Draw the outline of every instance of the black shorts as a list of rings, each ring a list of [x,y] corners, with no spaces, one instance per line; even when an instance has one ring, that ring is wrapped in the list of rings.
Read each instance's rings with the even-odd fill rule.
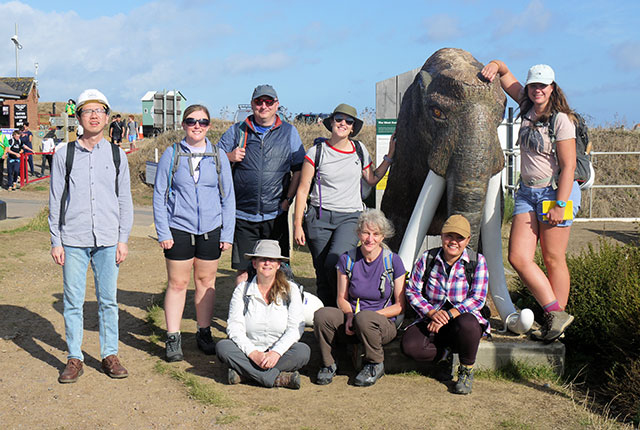
[[[111,143],[116,144],[122,143],[122,137],[114,137],[116,136],[112,137],[112,139]]]
[[[218,260],[221,254],[220,245],[220,235],[221,227],[206,233],[207,239],[205,239],[205,234],[200,235],[196,235],[176,229],[170,228],[171,233],[175,244],[170,249],[164,250],[165,259],[174,260],[188,260],[195,257],[201,260]]]
[[[286,212],[269,221],[253,222],[240,219],[236,219],[233,248],[232,253],[232,269],[245,271],[249,269],[250,261],[244,258],[244,254],[252,252],[257,241],[261,239],[269,239],[278,240],[281,248],[281,255],[289,257],[289,243],[288,216]]]

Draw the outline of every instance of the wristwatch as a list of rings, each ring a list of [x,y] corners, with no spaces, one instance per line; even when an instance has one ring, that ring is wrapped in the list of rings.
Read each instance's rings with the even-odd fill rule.
[[[556,203],[557,206],[563,208],[565,208],[567,203],[565,202],[567,201],[557,200]]]
[[[292,197],[286,197],[286,199],[290,205],[292,203],[294,198],[296,197],[294,196]]]

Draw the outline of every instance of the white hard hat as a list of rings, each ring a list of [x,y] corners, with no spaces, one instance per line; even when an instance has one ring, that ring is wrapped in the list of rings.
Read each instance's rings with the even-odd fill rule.
[[[110,105],[106,97],[103,93],[96,89],[87,89],[82,92],[78,97],[76,110],[79,110],[85,104],[91,102],[95,102],[100,103],[104,105],[110,110]]]

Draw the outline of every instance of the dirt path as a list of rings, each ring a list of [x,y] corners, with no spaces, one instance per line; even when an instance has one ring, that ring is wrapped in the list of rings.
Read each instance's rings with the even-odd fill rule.
[[[589,428],[600,419],[573,403],[563,388],[536,383],[524,384],[478,379],[470,396],[456,396],[449,393],[450,387],[420,375],[387,375],[373,387],[363,389],[346,384],[354,373],[346,367],[331,385],[323,387],[312,384],[309,376],[315,373],[316,367],[306,369],[301,390],[267,389],[247,385],[229,386],[225,384],[225,371],[214,358],[201,355],[194,344],[195,318],[192,304],[186,307],[183,324],[185,361],[166,365],[169,369],[184,370],[220,396],[218,405],[205,405],[190,398],[184,384],[153,369],[162,362],[163,349],[154,342],[154,327],[146,322],[147,308],[158,301],[166,280],[162,254],[156,242],[148,237],[152,230],[140,226],[131,239],[129,257],[121,269],[119,286],[120,320],[120,355],[131,376],[123,380],[111,380],[100,371],[95,294],[92,287],[88,288],[85,309],[85,373],[76,384],[60,385],[57,378],[66,361],[66,348],[62,315],[61,272],[50,260],[48,234],[43,232],[12,234],[0,233],[4,257],[0,275],[0,419],[1,428],[37,428],[66,429],[113,428],[139,429],[154,428],[292,428],[303,429],[362,428],[482,428]],[[215,314],[215,337],[222,338],[233,279],[228,253],[222,260],[218,283],[219,296]],[[576,243],[592,243],[600,233],[599,227],[584,226],[584,239],[573,237]],[[626,238],[638,239],[637,229],[629,228],[620,233]],[[298,251],[293,260],[309,262],[309,255]],[[312,283],[311,272],[299,273],[305,283]],[[608,225],[605,235],[618,237]],[[191,290],[187,303],[193,303]]]

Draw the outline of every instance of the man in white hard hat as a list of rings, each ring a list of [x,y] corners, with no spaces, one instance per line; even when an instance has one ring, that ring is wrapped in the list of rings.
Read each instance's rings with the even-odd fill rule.
[[[83,307],[85,295],[87,266],[91,263],[93,269],[98,307],[100,348],[103,371],[112,378],[126,378],[129,372],[120,364],[118,357],[118,307],[116,299],[118,268],[128,255],[127,241],[133,224],[133,208],[130,189],[130,179],[127,159],[123,150],[104,139],[103,132],[108,120],[110,105],[104,94],[94,88],[81,92],[77,102],[76,115],[84,131],[82,137],[76,141],[60,146],[54,154],[51,175],[49,205],[49,223],[51,235],[51,253],[53,260],[63,267],[64,308],[65,331],[68,350],[68,363],[58,379],[60,383],[74,383],[83,373],[82,337],[83,333]]]

